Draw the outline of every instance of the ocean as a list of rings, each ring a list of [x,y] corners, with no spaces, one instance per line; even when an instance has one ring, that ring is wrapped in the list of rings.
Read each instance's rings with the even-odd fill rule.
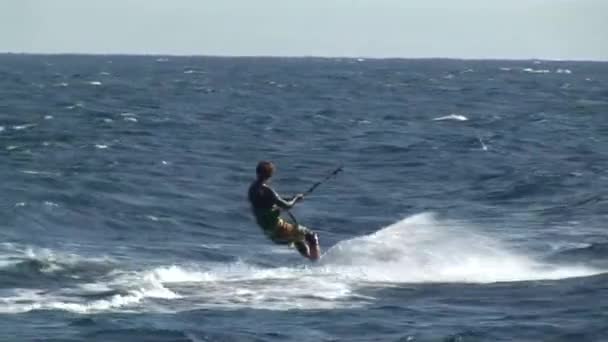
[[[211,57],[1,54],[0,65],[0,341],[608,341],[608,171],[608,63],[531,60],[488,60]],[[324,255],[316,264],[301,258],[294,249],[271,243],[254,222],[246,196],[259,160],[272,160],[278,168],[271,184],[284,197],[304,191],[342,164],[343,172],[322,184],[292,210],[299,222],[318,232]]]

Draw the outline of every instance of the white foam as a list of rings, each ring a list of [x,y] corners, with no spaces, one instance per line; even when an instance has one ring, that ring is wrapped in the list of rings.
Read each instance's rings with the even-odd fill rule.
[[[103,84],[99,81],[88,81],[90,82],[86,82],[90,85],[96,86],[100,86]]]
[[[43,171],[35,170],[21,170],[19,171],[25,174],[33,175],[52,176],[59,176],[60,174],[56,172]]]
[[[561,74],[571,74],[572,72],[571,70],[567,69],[561,69],[561,68],[556,70],[556,73]]]
[[[196,70],[190,69],[189,69],[182,72],[185,74],[204,74],[207,72],[203,71]]]
[[[167,283],[192,282],[201,282],[214,281],[218,279],[207,272],[202,272],[195,270],[187,270],[175,265],[167,267],[161,267],[153,270],[145,276],[151,276],[158,279],[160,282]]]
[[[37,124],[25,124],[21,125],[14,125],[12,128],[15,130],[22,130],[37,126],[35,125]]]
[[[66,109],[70,109],[71,110],[77,108],[83,108],[84,106],[85,105],[81,102],[78,102],[73,105],[67,106]]]
[[[57,290],[39,289],[14,289],[7,295],[0,296],[0,313],[20,313],[35,310],[64,310],[84,314],[112,311],[136,311],[142,302],[147,298],[170,300],[182,298],[181,296],[163,286],[159,278],[153,272],[135,273],[124,273],[118,272],[112,281],[105,283],[92,283],[82,284],[74,288],[66,288]],[[110,291],[121,292],[102,299],[90,300],[78,295],[91,295],[97,293],[104,293]],[[50,272],[55,271],[50,269],[43,269],[42,272]]]
[[[552,71],[545,69],[540,69],[524,68],[523,70],[524,72],[540,74],[550,73]]]
[[[544,263],[520,252],[515,252],[502,242],[478,231],[475,227],[465,223],[437,219],[433,214],[424,213],[404,219],[374,233],[340,242],[326,252],[319,263],[312,266],[304,261],[300,264],[282,267],[260,267],[243,262],[153,266],[142,269],[129,271],[117,269],[91,283],[59,290],[26,290],[0,293],[0,312],[22,312],[45,309],[56,309],[84,313],[127,311],[151,311],[176,312],[201,308],[218,308],[229,309],[250,308],[274,310],[307,309],[318,310],[364,306],[376,299],[365,294],[365,288],[394,286],[405,283],[485,283],[569,278],[597,274],[603,271],[583,266],[568,266]],[[20,250],[9,244],[0,244],[3,249],[39,260],[60,260],[59,267],[71,261],[78,262],[84,258],[73,255],[58,254],[48,250],[32,249]],[[97,293],[105,298],[90,299]],[[280,251],[296,253],[282,247]]]
[[[453,222],[440,222],[430,214],[421,214],[410,217],[370,235],[342,242],[328,251],[323,260],[329,267],[344,266],[350,270],[352,276],[367,281],[398,282],[467,282],[480,283],[552,279],[593,275],[601,271],[586,267],[569,267],[543,264],[523,255],[512,252],[498,241],[478,233],[471,227]]]
[[[483,151],[487,151],[488,149],[487,145],[485,144],[481,138],[481,137],[478,136],[478,141],[479,141]]]
[[[460,121],[467,121],[468,119],[466,116],[457,114],[451,114],[449,115],[435,118],[432,120],[437,121],[451,120]]]

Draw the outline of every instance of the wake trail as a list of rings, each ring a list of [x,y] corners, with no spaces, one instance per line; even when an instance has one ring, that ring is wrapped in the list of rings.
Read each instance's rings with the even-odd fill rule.
[[[322,260],[325,266],[363,281],[397,282],[403,283],[439,282],[489,283],[494,282],[541,280],[588,276],[603,273],[603,271],[588,266],[550,264],[536,260],[526,255],[512,251],[499,241],[488,236],[476,232],[473,227],[456,222],[437,220],[432,213],[423,213],[409,217],[369,235],[363,236],[340,242],[327,251]]]
[[[260,266],[247,261],[227,262],[186,261],[178,264],[158,264],[135,268],[112,260],[91,258],[54,251],[0,245],[0,313],[19,313],[38,310],[63,310],[83,314],[93,314],[101,312],[177,312],[202,308],[238,309],[247,308],[274,310],[325,310],[360,307],[375,301],[365,289],[371,287],[379,288],[401,284],[445,283],[485,283],[559,279],[588,276],[604,273],[605,269],[591,267],[580,262],[569,264],[539,260],[511,249],[504,243],[464,223],[438,219],[431,213],[423,213],[404,219],[370,234],[342,241],[330,248],[316,265],[305,262],[277,267]]]

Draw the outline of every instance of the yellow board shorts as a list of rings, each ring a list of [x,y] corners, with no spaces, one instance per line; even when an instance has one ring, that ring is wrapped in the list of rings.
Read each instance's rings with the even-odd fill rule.
[[[274,211],[262,217],[264,219],[257,219],[264,232],[264,234],[274,242],[278,244],[289,244],[305,240],[305,235],[311,232],[305,227],[301,226],[297,226],[285,220],[279,216],[279,212],[274,212]]]
[[[302,226],[297,226],[280,218],[279,219],[276,227],[272,233],[269,237],[273,242],[283,244],[288,244],[296,242],[305,240],[305,236],[309,231],[308,229]]]

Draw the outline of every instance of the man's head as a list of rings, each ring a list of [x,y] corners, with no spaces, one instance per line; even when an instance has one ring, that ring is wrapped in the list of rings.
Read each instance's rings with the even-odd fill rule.
[[[271,162],[267,161],[260,161],[257,166],[256,169],[257,178],[260,180],[266,180],[272,177],[273,174],[275,170],[275,167]]]

